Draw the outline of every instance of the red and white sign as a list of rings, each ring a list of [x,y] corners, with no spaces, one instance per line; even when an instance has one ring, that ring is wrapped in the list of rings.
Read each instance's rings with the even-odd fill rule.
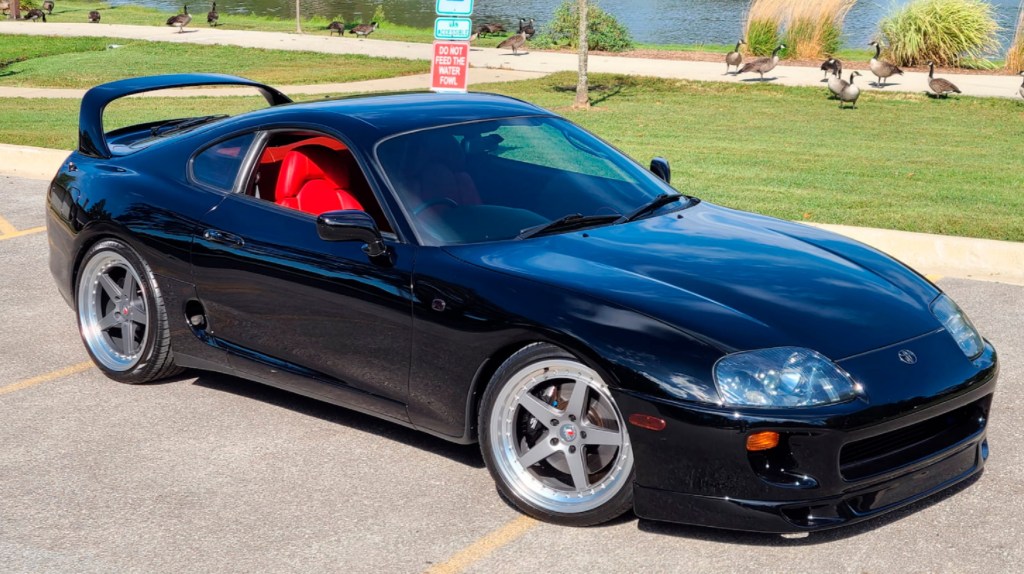
[[[434,46],[434,52],[432,62],[432,75],[431,90],[438,92],[451,91],[465,92],[467,88],[468,59],[470,47],[468,42],[447,42],[435,41]]]

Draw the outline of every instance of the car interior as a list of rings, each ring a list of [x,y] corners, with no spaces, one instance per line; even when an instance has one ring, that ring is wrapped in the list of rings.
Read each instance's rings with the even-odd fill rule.
[[[373,217],[382,232],[392,232],[391,227],[362,170],[351,152],[343,142],[331,137],[309,132],[288,131],[273,133],[262,150],[246,194],[285,207],[314,215],[337,210],[364,210]]]

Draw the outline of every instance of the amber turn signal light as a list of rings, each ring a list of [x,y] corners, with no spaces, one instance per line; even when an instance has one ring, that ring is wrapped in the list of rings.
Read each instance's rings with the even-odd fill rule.
[[[760,451],[772,449],[778,445],[780,437],[779,433],[772,431],[763,431],[747,436],[746,447],[748,451]]]
[[[629,423],[635,426],[649,430],[656,431],[662,431],[666,426],[666,421],[663,419],[649,415],[636,413],[629,416],[628,419]]]

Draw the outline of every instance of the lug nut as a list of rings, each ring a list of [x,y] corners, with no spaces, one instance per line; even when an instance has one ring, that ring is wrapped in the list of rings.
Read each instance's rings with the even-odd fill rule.
[[[576,446],[570,446],[569,448],[569,452],[571,453],[575,453],[577,449],[576,450]]]
[[[553,438],[550,440],[550,444],[553,446],[557,446],[558,442],[558,440],[557,438]]]
[[[551,419],[550,423],[552,427],[553,426],[557,426],[558,424],[558,420],[556,419]]]
[[[576,416],[574,415],[569,415],[569,420],[575,422],[576,420]]]
[[[586,431],[581,431],[580,435],[582,439],[586,439],[587,438],[587,434]]]

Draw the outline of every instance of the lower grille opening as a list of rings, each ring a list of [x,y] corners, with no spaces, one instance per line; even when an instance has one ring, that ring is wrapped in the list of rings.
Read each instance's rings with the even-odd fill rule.
[[[859,480],[895,469],[933,455],[951,447],[984,429],[991,397],[990,396],[950,412],[909,426],[845,445],[840,452],[840,471],[844,479],[850,481]]]

